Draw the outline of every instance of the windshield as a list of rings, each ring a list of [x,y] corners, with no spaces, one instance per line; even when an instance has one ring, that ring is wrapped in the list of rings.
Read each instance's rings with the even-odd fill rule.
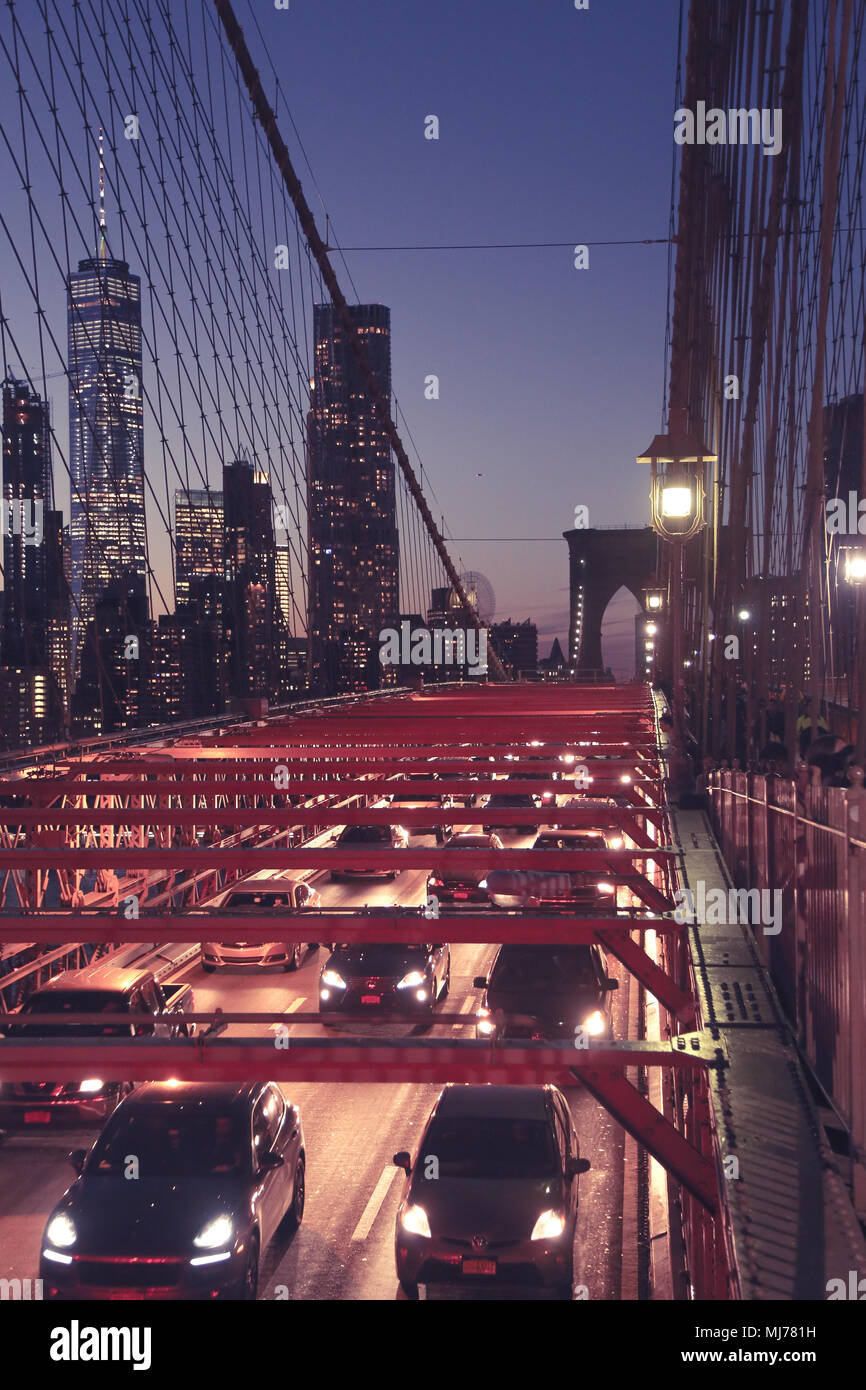
[[[332,961],[334,966],[351,974],[379,974],[404,973],[412,969],[424,969],[428,953],[424,946],[372,943],[365,946],[341,946],[334,954]]]
[[[598,984],[590,947],[559,947],[546,949],[535,946],[502,948],[497,958],[490,980],[490,989],[544,992],[575,988],[590,988]]]
[[[131,1154],[137,1158],[139,1178],[187,1178],[211,1174],[242,1175],[250,1168],[250,1146],[237,1117],[230,1112],[171,1105],[164,1107],[149,1106],[120,1112],[109,1122],[88,1158],[86,1172],[88,1176],[124,1176]]]
[[[599,835],[567,835],[545,834],[536,839],[534,849],[577,850],[589,849],[596,850],[605,848],[603,837]]]
[[[21,1011],[23,1015],[45,1014],[68,1014],[73,1017],[84,1013],[129,1016],[128,998],[124,993],[101,990],[53,990],[33,995],[23,1006]],[[9,1029],[10,1036],[18,1034],[34,1034],[47,1037],[78,1036],[123,1036],[129,1034],[129,1026],[69,1025],[64,1023],[53,1025],[42,1024],[24,1025],[15,1025]]]
[[[349,826],[344,828],[340,836],[340,842],[345,843],[390,843],[390,829],[385,826]]]
[[[424,1171],[427,1157],[437,1157],[439,1177],[486,1179],[540,1179],[552,1176],[557,1172],[557,1157],[549,1127],[543,1121],[495,1117],[458,1117],[451,1119],[441,1117],[433,1121],[424,1144],[424,1154],[419,1163],[419,1170]]]
[[[232,908],[255,907],[261,906],[270,907],[292,907],[291,889],[284,889],[280,891],[266,890],[257,892],[245,891],[230,894],[225,905]]]

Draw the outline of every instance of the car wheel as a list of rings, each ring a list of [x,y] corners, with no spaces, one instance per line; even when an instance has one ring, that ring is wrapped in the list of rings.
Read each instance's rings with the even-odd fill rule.
[[[442,1001],[448,997],[450,990],[450,967],[451,963],[449,958],[439,997]]]
[[[298,1160],[295,1172],[292,1193],[292,1201],[286,1215],[286,1225],[289,1230],[297,1230],[301,1223],[303,1217],[305,1202],[305,1161],[302,1155]]]
[[[400,1288],[403,1292],[406,1298],[412,1301],[419,1301],[419,1288],[417,1283],[408,1282],[401,1279],[399,1283]]]
[[[206,973],[215,973],[215,966],[208,963],[202,962],[202,970]]]
[[[251,1237],[250,1246],[241,1286],[240,1301],[256,1301],[258,1290],[259,1264],[259,1252],[258,1241],[256,1237]]]
[[[294,945],[290,957],[284,965],[284,971],[289,972],[295,971],[299,968],[301,961],[301,949],[300,945]]]
[[[556,1285],[556,1293],[558,1301],[573,1301],[573,1290],[574,1276],[572,1271],[567,1280],[564,1280]]]

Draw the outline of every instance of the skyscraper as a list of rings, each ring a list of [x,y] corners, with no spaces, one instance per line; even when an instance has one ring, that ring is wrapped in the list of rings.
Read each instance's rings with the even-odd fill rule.
[[[277,655],[274,644],[274,614],[276,599],[276,566],[271,487],[268,475],[242,459],[225,465],[223,471],[223,489],[225,597],[223,623],[229,667],[229,691],[233,697],[274,699],[278,682]]]
[[[222,611],[224,572],[224,501],[222,493],[208,490],[179,491],[175,491],[175,580],[177,608],[180,613],[190,609],[202,618],[220,618]]]
[[[140,278],[130,273],[128,263],[109,257],[106,246],[104,207],[101,200],[97,256],[80,261],[78,271],[70,274],[68,288],[68,364],[70,387],[70,455],[72,478],[70,530],[70,569],[73,604],[72,664],[76,675],[81,671],[81,648],[96,609],[109,587],[120,605],[121,624],[128,607],[135,619],[126,626],[132,632],[146,606],[147,561],[143,467],[142,351]],[[102,200],[102,169],[100,161],[100,191]]]
[[[383,678],[379,659],[379,632],[395,622],[399,612],[398,582],[399,562],[394,463],[386,430],[374,413],[357,360],[333,305],[314,306],[315,371],[308,422],[309,636],[311,685],[323,694],[376,688]],[[390,310],[382,305],[352,305],[351,313],[380,388],[388,400],[391,392]]]
[[[62,565],[62,516],[52,509],[49,412],[47,404],[23,382],[6,379],[2,385],[3,506],[2,514],[4,590],[2,633],[0,637],[0,740],[5,748],[49,742],[61,736],[64,725],[68,628],[68,604]]]
[[[46,579],[45,513],[51,509],[50,437],[48,407],[25,383],[7,379],[2,383],[3,475],[3,505],[2,516],[4,588],[5,596],[2,653],[3,665],[42,666],[46,660],[46,630],[48,610]]]

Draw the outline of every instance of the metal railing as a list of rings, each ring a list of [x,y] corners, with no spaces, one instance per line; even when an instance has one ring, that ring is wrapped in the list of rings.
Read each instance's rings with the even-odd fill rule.
[[[770,973],[801,1052],[849,1134],[852,1185],[856,1209],[866,1211],[866,797],[860,772],[849,789],[820,786],[817,768],[814,782],[736,771],[711,773],[708,789],[717,838],[736,887],[764,889],[780,893],[781,928],[777,933],[755,932],[754,943]]]

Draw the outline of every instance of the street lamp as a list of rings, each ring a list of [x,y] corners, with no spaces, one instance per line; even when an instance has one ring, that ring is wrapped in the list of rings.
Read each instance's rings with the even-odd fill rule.
[[[671,406],[669,433],[656,435],[637,462],[651,464],[650,498],[652,526],[658,535],[672,546],[670,595],[672,651],[672,710],[676,737],[683,738],[683,672],[685,665],[682,650],[683,619],[682,598],[683,547],[706,523],[706,501],[704,483],[704,464],[716,461],[716,455],[697,437],[689,434],[685,428],[685,410],[681,407]]]
[[[866,550],[850,547],[844,547],[842,551],[842,565],[844,578],[847,583],[856,586],[866,583]]]

